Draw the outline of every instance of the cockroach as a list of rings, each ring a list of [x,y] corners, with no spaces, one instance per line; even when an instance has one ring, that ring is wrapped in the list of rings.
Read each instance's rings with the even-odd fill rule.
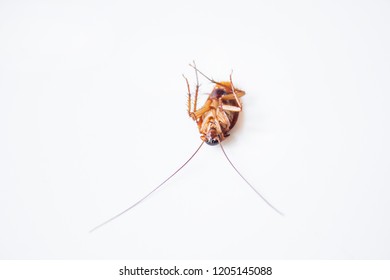
[[[227,155],[223,147],[222,143],[230,134],[231,129],[235,126],[242,108],[241,97],[245,96],[245,91],[235,87],[232,80],[232,72],[230,75],[230,80],[226,81],[218,82],[208,77],[199,70],[194,63],[189,65],[195,70],[196,82],[194,100],[192,100],[191,89],[187,78],[183,74],[187,87],[187,113],[197,124],[200,135],[202,141],[200,145],[187,161],[183,164],[172,174],[146,195],[135,203],[126,209],[102,223],[92,229],[90,232],[94,231],[119,217],[134,208],[162,186],[188,164],[205,143],[212,146],[219,145],[228,162],[237,173],[258,196],[275,211],[282,216],[284,215],[266,199],[238,170]],[[212,91],[209,95],[204,105],[198,109],[197,106],[200,84],[199,83],[198,73],[215,85]]]

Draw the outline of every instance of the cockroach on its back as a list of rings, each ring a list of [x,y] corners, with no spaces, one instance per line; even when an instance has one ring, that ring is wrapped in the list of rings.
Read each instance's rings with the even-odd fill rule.
[[[226,153],[221,142],[230,135],[229,132],[235,125],[238,119],[239,114],[242,110],[242,106],[240,98],[245,95],[245,91],[239,89],[234,86],[232,79],[232,75],[230,73],[230,81],[217,82],[209,78],[196,68],[195,62],[191,67],[195,69],[196,78],[197,84],[196,84],[194,100],[192,100],[190,86],[187,78],[185,77],[188,91],[187,110],[189,116],[197,123],[202,143],[187,161],[183,164],[172,174],[159,185],[146,195],[128,208],[92,229],[90,232],[92,232],[117,218],[132,209],[143,201],[162,186],[182,169],[196,154],[200,149],[204,143],[214,146],[219,144],[223,153],[230,164],[243,180],[274,210],[281,215],[284,215],[276,208],[260,193],[252,186],[233,164]],[[201,108],[197,108],[199,89],[198,72],[215,85],[213,89],[205,103]]]
[[[199,89],[198,78],[196,88],[193,108],[191,108],[191,98],[190,87],[187,78],[186,79],[188,91],[188,113],[190,117],[197,122],[202,141],[203,141],[210,145],[216,145],[221,142],[227,137],[229,136],[229,132],[235,125],[238,119],[239,114],[242,109],[240,98],[245,94],[245,92],[234,87],[231,75],[230,76],[230,82],[216,82],[199,72],[209,80],[215,84],[215,86],[204,105],[199,109],[197,109],[197,102]],[[196,72],[196,76],[199,71],[194,64],[193,66]]]

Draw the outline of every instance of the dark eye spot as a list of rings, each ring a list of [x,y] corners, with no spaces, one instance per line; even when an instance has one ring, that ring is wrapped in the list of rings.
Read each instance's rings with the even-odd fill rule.
[[[219,98],[224,95],[226,95],[226,91],[223,89],[219,88],[215,88],[211,94],[211,97],[218,98]]]
[[[217,139],[211,139],[206,142],[208,145],[214,146],[220,143],[219,142]]]
[[[221,96],[226,94],[226,92],[222,89],[217,89],[216,91],[218,95],[222,95]]]

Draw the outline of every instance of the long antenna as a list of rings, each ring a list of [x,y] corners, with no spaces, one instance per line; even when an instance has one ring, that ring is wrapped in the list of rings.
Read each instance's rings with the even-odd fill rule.
[[[153,193],[161,187],[169,180],[181,170],[186,164],[190,162],[190,161],[197,153],[200,149],[204,143],[203,141],[197,149],[187,161],[182,165],[172,174],[159,185],[150,192],[145,196],[135,203],[126,209],[109,219],[90,230],[90,233],[100,228],[105,225],[121,216],[132,209],[136,206],[142,202]]]
[[[231,161],[227,155],[220,141],[219,143],[223,153],[230,164],[233,168],[238,174],[253,190],[256,194],[262,198],[264,202],[265,202],[274,210],[279,214],[282,216],[284,216],[284,214],[271,204],[259,191],[250,184],[247,180],[238,170]]]

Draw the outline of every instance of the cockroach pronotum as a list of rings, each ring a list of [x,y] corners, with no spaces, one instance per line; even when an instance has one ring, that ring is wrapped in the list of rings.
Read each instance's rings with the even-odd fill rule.
[[[94,231],[119,217],[135,207],[143,201],[179,172],[183,167],[187,165],[205,143],[212,146],[219,145],[226,159],[237,173],[257,195],[261,197],[263,201],[279,214],[284,215],[275,207],[255,188],[248,181],[237,169],[227,155],[221,142],[229,136],[230,131],[235,125],[238,119],[239,114],[242,110],[242,105],[240,99],[246,92],[235,87],[232,80],[232,74],[230,74],[230,80],[226,81],[218,82],[208,77],[199,70],[194,63],[189,65],[195,70],[196,82],[194,100],[192,100],[190,86],[187,78],[183,75],[187,85],[188,94],[187,103],[187,111],[189,116],[197,123],[202,143],[185,163],[180,166],[176,171],[146,195],[135,203],[126,209],[102,223],[92,229],[90,232]],[[198,73],[215,85],[204,105],[198,109],[197,104],[200,85],[199,84]]]

